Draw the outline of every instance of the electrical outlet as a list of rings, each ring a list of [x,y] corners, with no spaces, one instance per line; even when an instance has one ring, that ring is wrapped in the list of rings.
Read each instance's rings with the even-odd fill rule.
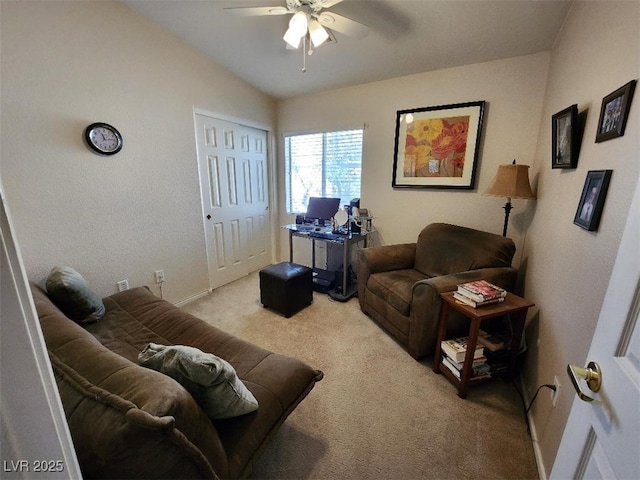
[[[117,284],[118,292],[121,292],[129,289],[129,283],[127,279],[123,279],[125,280],[118,281]]]
[[[156,284],[160,284],[164,282],[165,280],[165,275],[164,270],[158,270],[154,272],[155,274],[155,280]]]
[[[555,407],[557,402],[558,396],[559,396],[560,384],[557,376],[554,376],[554,380],[555,390],[551,390],[551,396],[552,406]]]

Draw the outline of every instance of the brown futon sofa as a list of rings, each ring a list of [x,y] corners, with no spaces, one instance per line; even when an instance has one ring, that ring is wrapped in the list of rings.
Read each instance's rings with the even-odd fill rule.
[[[306,396],[324,375],[299,360],[270,352],[226,333],[158,298],[145,287],[136,288],[104,298],[105,314],[98,322],[80,325],[71,320],[57,308],[39,286],[32,284],[32,292],[60,394],[83,475],[87,478],[237,478],[249,476],[258,457],[287,417]],[[138,354],[151,342],[163,345],[187,345],[218,356],[233,366],[238,376],[259,403],[258,410],[232,418],[211,420],[182,385],[168,376],[138,365]]]

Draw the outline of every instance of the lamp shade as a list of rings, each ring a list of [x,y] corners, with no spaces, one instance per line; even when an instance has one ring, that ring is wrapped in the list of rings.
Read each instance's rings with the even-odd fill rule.
[[[309,34],[314,47],[317,47],[324,43],[329,37],[329,35],[326,30],[322,27],[318,21],[313,18],[308,24]]]
[[[285,33],[283,37],[286,43],[294,49],[298,49],[300,45],[301,39],[302,41],[302,36],[300,36],[291,28],[289,28]]]
[[[307,14],[301,11],[294,14],[289,23],[289,27],[283,37],[286,43],[295,49],[299,48],[301,39],[306,35],[308,26],[308,19]]]
[[[307,32],[308,20],[307,14],[301,11],[299,11],[294,14],[289,23],[289,27],[296,35],[300,36],[304,36]]]
[[[485,195],[513,198],[519,198],[523,199],[534,198],[529,182],[528,173],[529,166],[517,164],[506,164],[499,166],[497,173],[491,184],[485,192]]]

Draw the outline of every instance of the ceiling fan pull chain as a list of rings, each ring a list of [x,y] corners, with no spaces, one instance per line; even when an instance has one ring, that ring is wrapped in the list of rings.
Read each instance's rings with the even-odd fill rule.
[[[302,73],[306,73],[306,36],[302,38],[303,42],[303,46],[302,50],[303,58],[303,64]]]

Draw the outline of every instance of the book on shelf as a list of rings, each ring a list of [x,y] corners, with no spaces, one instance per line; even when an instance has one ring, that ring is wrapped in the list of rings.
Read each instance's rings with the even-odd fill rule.
[[[508,346],[509,339],[502,335],[494,334],[490,334],[480,329],[478,337],[478,343],[479,343],[492,352],[495,352],[504,349],[507,344]]]
[[[463,295],[477,302],[483,302],[499,298],[503,298],[507,296],[507,291],[504,289],[485,280],[479,280],[460,284],[458,286],[458,292]]]
[[[491,371],[496,373],[508,370],[510,367],[512,358],[509,349],[504,349],[493,352],[485,348],[485,356],[487,359],[487,363],[491,366]]]
[[[444,353],[458,363],[464,361],[467,352],[468,336],[466,337],[460,337],[455,339],[443,340],[441,343],[441,348]],[[474,353],[474,358],[483,357],[484,347],[481,345],[476,345]]]
[[[479,302],[473,299],[468,297],[460,292],[454,292],[453,295],[454,298],[459,301],[474,308],[480,307],[486,305],[499,303],[504,302],[505,298],[503,297],[499,297],[492,299]]]
[[[486,357],[490,360],[499,361],[511,359],[512,355],[510,349],[506,348],[501,349],[494,351],[485,348],[484,352]]]
[[[484,378],[490,378],[491,374],[490,369],[488,364],[485,363],[477,367],[474,367],[469,380],[478,380]],[[456,367],[454,361],[453,363],[449,357],[443,356],[442,363],[456,378],[460,380],[462,376],[461,370]]]
[[[464,360],[460,362],[457,362],[446,354],[443,350],[442,354],[443,358],[447,358],[447,359],[453,366],[459,370],[463,370],[462,369],[464,365]],[[473,359],[472,366],[474,368],[478,368],[486,364],[487,364],[487,357],[482,356]]]

